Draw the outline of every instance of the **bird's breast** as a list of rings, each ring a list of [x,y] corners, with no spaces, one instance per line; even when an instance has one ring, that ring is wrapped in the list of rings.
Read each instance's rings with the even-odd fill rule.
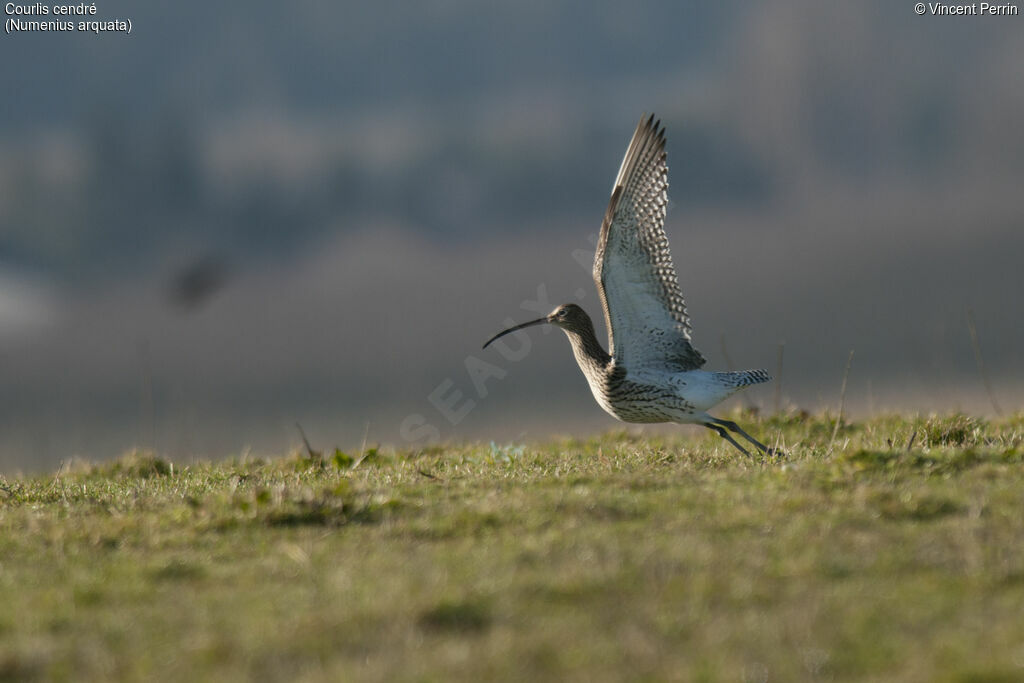
[[[639,377],[631,377],[625,369],[618,367],[612,362],[600,373],[586,373],[589,386],[596,401],[607,413],[620,420],[633,423],[656,423],[685,420],[687,415],[693,412],[691,405],[669,386],[651,382]]]

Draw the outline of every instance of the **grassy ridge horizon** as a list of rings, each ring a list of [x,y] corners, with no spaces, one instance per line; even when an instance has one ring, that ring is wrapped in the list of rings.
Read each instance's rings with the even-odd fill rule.
[[[989,421],[961,414],[925,417],[886,416],[853,423],[807,414],[742,416],[746,430],[786,452],[781,458],[745,457],[716,436],[607,434],[535,444],[446,444],[411,450],[305,451],[281,457],[180,465],[144,452],[101,464],[78,463],[43,476],[0,478],[0,680],[623,680],[1019,680],[1024,667],[1024,413]]]

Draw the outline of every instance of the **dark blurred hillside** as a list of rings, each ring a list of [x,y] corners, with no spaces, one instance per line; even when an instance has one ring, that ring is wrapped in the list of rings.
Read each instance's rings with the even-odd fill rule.
[[[328,233],[353,230],[382,217],[442,239],[488,239],[500,231],[556,217],[596,216],[608,182],[600,169],[632,120],[654,108],[670,127],[673,201],[688,206],[756,207],[854,184],[912,186],[933,183],[984,183],[1024,173],[1024,134],[1016,124],[1024,110],[1019,82],[1024,40],[1012,21],[981,23],[928,21],[881,1],[848,8],[777,2],[744,9],[738,4],[650,3],[627,9],[615,3],[541,4],[483,8],[467,2],[341,7],[260,2],[241,11],[192,3],[169,8],[105,2],[101,15],[130,14],[136,26],[132,36],[15,35],[2,42],[8,65],[0,74],[2,91],[20,94],[1,109],[0,262],[34,267],[65,281],[146,270],[175,249],[227,252],[240,261],[275,259]]]
[[[594,405],[563,341],[538,330],[529,360],[504,364],[482,397],[465,370],[478,348],[508,320],[537,316],[524,302],[577,300],[598,317],[589,269],[573,256],[591,248],[622,153],[640,113],[654,110],[667,125],[671,188],[668,232],[699,345],[713,367],[777,367],[778,349],[785,347],[781,383],[751,390],[743,400],[765,408],[834,406],[849,349],[856,351],[847,404],[851,410],[995,410],[978,374],[966,320],[971,309],[995,394],[1007,409],[1019,408],[1024,392],[1024,322],[1018,313],[1024,248],[1024,88],[1024,18],[918,17],[910,4],[880,0],[840,5],[772,0],[761,3],[531,3],[500,6],[445,1],[406,5],[254,2],[245,6],[99,4],[99,18],[131,15],[135,31],[124,35],[0,35],[0,348],[0,467],[56,463],[70,453],[100,458],[141,443],[180,458],[236,453],[247,445],[271,453],[296,443],[296,419],[318,444],[358,445],[369,423],[370,438],[399,443],[403,419],[421,414],[443,437],[517,438],[613,425]],[[430,399],[441,386],[475,406],[459,424],[449,423]]]
[[[320,2],[286,4],[257,0],[240,7],[187,1],[161,6],[109,0],[98,4],[98,18],[131,16],[135,27],[131,35],[98,41],[94,35],[16,34],[3,42],[5,53],[14,60],[1,77],[5,92],[20,92],[19,102],[0,113],[2,126],[66,125],[115,112],[132,121],[155,119],[168,110],[184,110],[201,118],[231,116],[245,109],[282,107],[300,112],[327,113],[388,108],[412,113],[419,107],[470,105],[484,94],[513,89],[608,83],[645,73],[650,77],[713,61],[742,11],[743,3],[646,2],[627,7],[613,2],[526,2],[483,5],[463,0],[444,0],[410,4],[393,1],[361,5]]]

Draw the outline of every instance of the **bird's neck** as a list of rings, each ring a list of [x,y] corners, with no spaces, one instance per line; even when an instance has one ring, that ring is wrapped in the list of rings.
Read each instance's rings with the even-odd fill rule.
[[[564,329],[572,347],[577,362],[582,371],[588,376],[592,373],[599,373],[607,370],[611,362],[611,357],[599,343],[592,328],[580,331]]]

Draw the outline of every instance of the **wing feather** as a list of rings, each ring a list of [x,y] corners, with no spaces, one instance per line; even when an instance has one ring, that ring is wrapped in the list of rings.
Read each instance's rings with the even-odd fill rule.
[[[691,326],[672,260],[664,225],[667,203],[668,172],[664,130],[652,115],[639,123],[621,164],[603,221],[595,259],[593,274],[601,299],[609,335],[609,351],[621,368],[664,368],[681,371],[699,368],[706,361],[690,342]]]

